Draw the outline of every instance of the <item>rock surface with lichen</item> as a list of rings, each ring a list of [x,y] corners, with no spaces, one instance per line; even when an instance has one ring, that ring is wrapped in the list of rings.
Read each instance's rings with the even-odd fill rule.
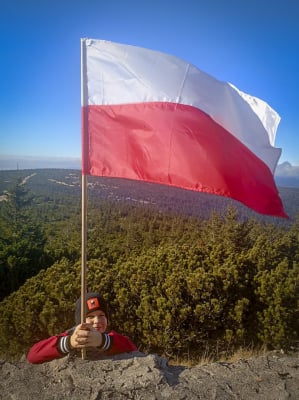
[[[111,399],[116,400],[127,399],[160,400],[169,399],[173,400],[212,399],[226,400],[235,399],[249,400],[259,399],[268,400],[299,399],[299,353],[285,354],[276,352],[248,359],[241,359],[235,363],[220,362],[190,367],[169,365],[167,359],[154,355],[145,355],[141,353],[134,353],[101,360],[93,361],[67,357],[47,363],[36,365],[29,364],[26,360],[15,362],[0,361],[0,399],[29,400],[41,399],[46,400],[79,399],[90,400]]]

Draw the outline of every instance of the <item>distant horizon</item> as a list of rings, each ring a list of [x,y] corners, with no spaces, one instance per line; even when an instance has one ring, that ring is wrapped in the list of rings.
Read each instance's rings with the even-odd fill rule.
[[[29,156],[7,155],[0,155],[0,170],[21,170],[28,169],[51,168],[60,168],[81,169],[81,157],[65,157],[57,156],[59,157],[51,156]]]
[[[40,156],[18,155],[6,155],[0,154],[0,170],[3,171],[13,170],[46,169],[52,168],[59,169],[72,169],[81,170],[81,157],[72,157],[50,156]],[[288,161],[283,162],[278,164],[274,176],[276,178],[290,178],[299,179],[299,166],[295,165]]]

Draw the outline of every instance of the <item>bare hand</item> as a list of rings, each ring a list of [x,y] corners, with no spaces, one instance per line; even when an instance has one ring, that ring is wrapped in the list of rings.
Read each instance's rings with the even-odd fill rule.
[[[82,323],[84,324],[79,324],[76,328],[73,334],[71,335],[70,342],[72,348],[79,349],[90,347],[97,347],[101,346],[102,342],[102,334],[91,326],[90,324]]]

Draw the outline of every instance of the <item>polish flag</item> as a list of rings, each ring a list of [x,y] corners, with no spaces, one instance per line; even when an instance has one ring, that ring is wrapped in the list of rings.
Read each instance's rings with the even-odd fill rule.
[[[273,146],[280,117],[269,105],[262,100],[242,92],[230,83],[222,82],[203,72],[191,64],[174,56],[142,48],[100,40],[81,39],[82,63],[82,175],[88,175],[123,178],[158,183],[228,197],[241,202],[259,213],[282,217],[286,217],[273,176],[281,151]]]

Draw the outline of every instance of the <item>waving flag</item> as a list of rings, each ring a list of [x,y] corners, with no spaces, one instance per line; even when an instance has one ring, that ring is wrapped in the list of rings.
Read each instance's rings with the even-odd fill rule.
[[[82,174],[87,175],[126,178],[174,186],[233,198],[260,213],[276,216],[286,217],[273,177],[281,151],[273,146],[280,117],[266,102],[242,92],[229,83],[219,81],[190,64],[174,56],[138,47],[99,40],[82,39]]]

